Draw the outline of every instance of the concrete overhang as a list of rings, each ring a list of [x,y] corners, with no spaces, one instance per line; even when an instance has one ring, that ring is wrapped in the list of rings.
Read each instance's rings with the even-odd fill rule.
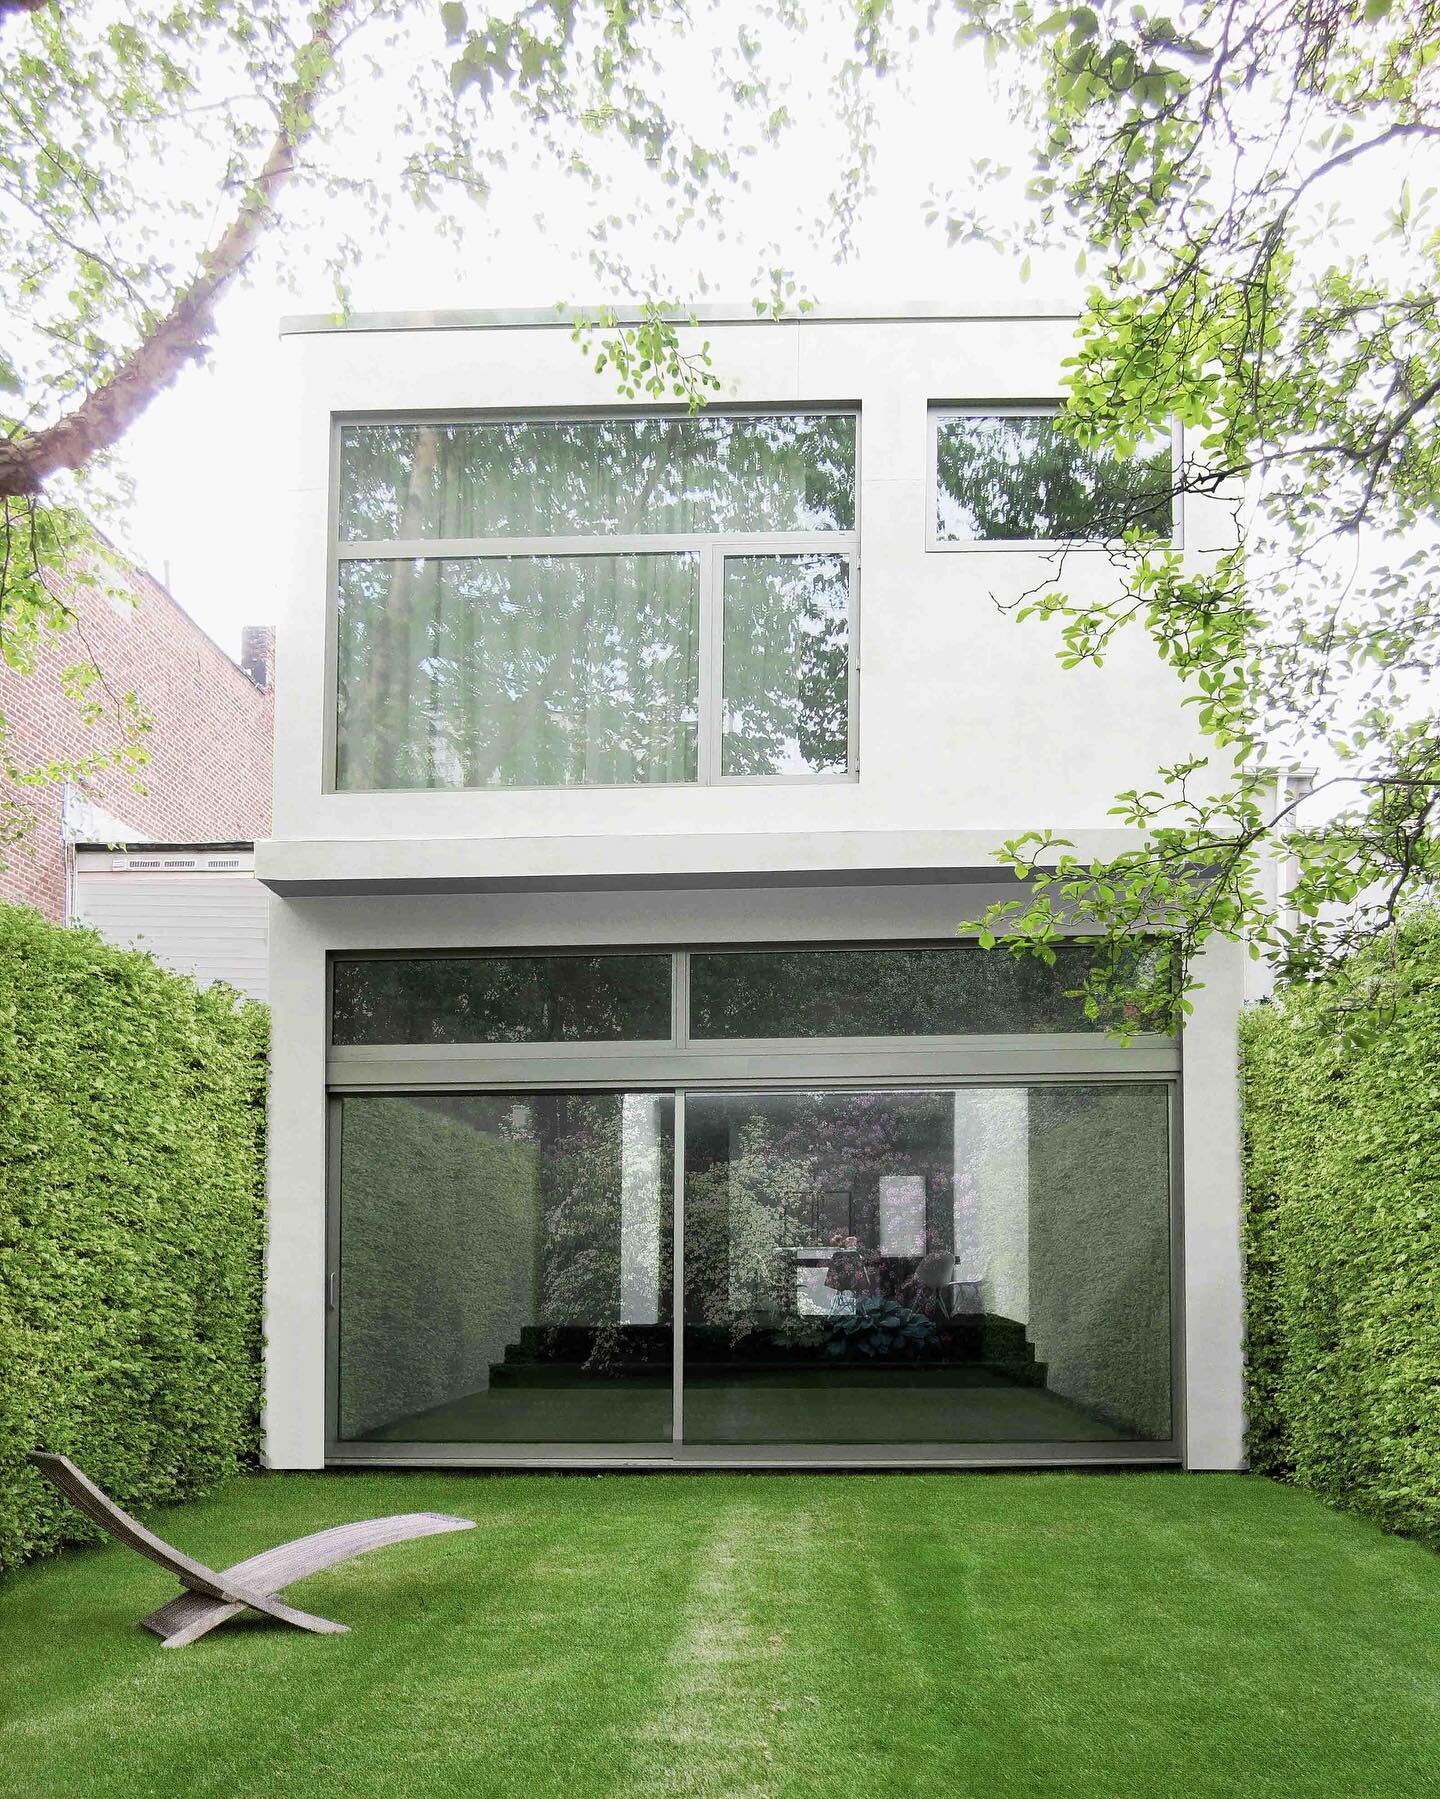
[[[255,846],[255,875],[281,897],[388,896],[518,892],[668,891],[792,887],[993,883],[1009,878],[993,854],[1007,832],[1006,830],[644,835],[588,837],[262,841]],[[1067,832],[1079,854],[1106,858],[1135,847],[1140,838],[1133,831],[1103,828]]]

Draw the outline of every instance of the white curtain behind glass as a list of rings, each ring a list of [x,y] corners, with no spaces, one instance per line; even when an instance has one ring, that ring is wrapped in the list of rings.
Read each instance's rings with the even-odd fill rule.
[[[341,566],[338,659],[337,784],[343,788],[426,788],[671,782],[695,780],[698,706],[699,569],[694,554],[459,559],[416,562],[345,561]]]
[[[842,415],[786,414],[739,416],[718,413],[699,417],[553,421],[516,421],[452,425],[373,425],[345,427],[341,447],[341,539],[348,542],[531,536],[850,530],[854,523],[855,419]]]

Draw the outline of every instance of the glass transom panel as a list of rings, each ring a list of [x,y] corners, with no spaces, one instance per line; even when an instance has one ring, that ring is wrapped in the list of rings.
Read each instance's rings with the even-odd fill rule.
[[[398,423],[345,426],[341,432],[340,531],[342,542],[461,538],[597,536],[672,533],[712,534],[850,531],[855,525],[855,419],[843,414],[772,413],[741,415],[716,412],[697,416],[421,424]]]
[[[672,1026],[672,958],[667,954],[630,955],[400,956],[335,957],[332,967],[332,1043],[343,1046],[570,1043],[669,1040]]]
[[[1054,966],[967,944],[920,947],[780,948],[753,951],[697,950],[690,955],[690,1026],[695,1039],[876,1038],[1098,1031],[1104,1022],[1088,1020],[1074,993],[1085,979],[1089,952],[1082,946],[1059,946]]]

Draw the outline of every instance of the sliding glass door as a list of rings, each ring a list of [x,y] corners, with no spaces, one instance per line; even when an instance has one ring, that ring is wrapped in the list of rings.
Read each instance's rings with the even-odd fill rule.
[[[1167,1089],[1160,1083],[687,1094],[685,1112],[683,1434],[688,1445],[1105,1443],[1167,1440],[1171,1434],[1170,1222]]]
[[[1180,1053],[1172,1038],[1112,1042],[1076,1002],[1093,948],[1075,940],[1045,966],[955,942],[347,951],[331,960],[330,1418],[336,1458],[589,1460],[744,1459],[749,1449],[823,1460],[826,1446],[880,1460],[887,1449],[1049,1460],[1174,1454],[1170,1111]],[[725,639],[725,705],[745,713]],[[770,558],[740,572],[779,581]]]
[[[347,1096],[338,1109],[338,1313],[335,1337],[335,1413],[339,1441],[355,1443],[666,1443],[672,1429],[673,1098],[653,1091]]]
[[[641,1446],[661,1458],[682,1443],[695,1453],[766,1446],[1159,1445],[1173,1438],[1169,1098],[1165,1082],[1061,1082],[1018,1085],[374,1094],[337,1101],[335,1435],[340,1445]],[[677,1396],[673,1290],[683,1292]],[[677,1096],[683,1112],[683,1157],[675,1158]]]

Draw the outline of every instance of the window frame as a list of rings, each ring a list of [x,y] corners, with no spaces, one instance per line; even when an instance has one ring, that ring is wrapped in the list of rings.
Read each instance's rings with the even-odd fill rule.
[[[787,1079],[764,1076],[713,1080],[700,1071],[635,1078],[629,1070],[617,1070],[606,1079],[571,1081],[563,1073],[544,1081],[511,1079],[328,1083],[325,1100],[324,1261],[324,1398],[326,1467],[438,1466],[554,1470],[794,1469],[1065,1467],[1114,1464],[1185,1465],[1188,1430],[1187,1321],[1183,1095],[1178,1060],[1168,1069],[1146,1068],[1143,1055],[1131,1067],[1006,1067],[891,1071],[805,1069]],[[687,1440],[684,1426],[685,1374],[686,1104],[691,1093],[782,1091],[788,1087],[862,1091],[1056,1087],[1067,1085],[1162,1085],[1166,1094],[1168,1186],[1168,1278],[1171,1432],[1169,1438],[1104,1441],[899,1441],[885,1444],[777,1443],[726,1446]],[[340,1316],[342,1304],[342,1103],[346,1097],[373,1094],[558,1091],[587,1091],[673,1094],[675,1151],[671,1170],[672,1436],[656,1443],[454,1441],[378,1442],[342,1439],[339,1434]]]
[[[337,1093],[439,1088],[449,1091],[562,1087],[795,1085],[964,1079],[1133,1076],[1145,1078],[1178,1076],[1181,1058],[1178,1037],[1139,1032],[1125,1045],[1095,1030],[923,1036],[696,1038],[690,1026],[690,959],[692,952],[746,954],[785,949],[847,950],[955,947],[949,940],[884,938],[824,941],[648,943],[642,951],[671,956],[671,1027],[668,1039],[398,1045],[335,1045],[332,1040],[334,965],[337,959],[452,958],[465,953],[455,949],[347,949],[326,954],[325,1023],[327,1085]],[[638,945],[545,946],[547,957],[637,953]],[[517,946],[480,955],[537,953]]]
[[[697,788],[852,783],[859,779],[858,744],[862,418],[859,404],[790,401],[707,408],[707,412],[742,418],[771,415],[844,416],[855,421],[855,508],[852,529],[832,532],[670,533],[583,536],[341,541],[340,533],[341,434],[347,427],[388,424],[451,425],[522,422],[529,424],[690,417],[682,407],[465,410],[456,412],[405,409],[331,414],[327,527],[322,792],[327,796],[565,793],[693,790]],[[699,562],[696,778],[687,781],[485,785],[477,787],[400,788],[340,785],[338,777],[338,661],[340,564],[344,561],[393,561],[552,556],[694,554]],[[844,769],[795,773],[726,775],[721,772],[724,728],[723,613],[724,563],[729,556],[828,553],[846,560],[848,649],[846,763]]]
[[[959,418],[1056,418],[1062,409],[1060,400],[1021,402],[931,402],[927,405],[924,546],[926,553],[956,553],[972,554],[1108,552],[1121,540],[1113,538],[1038,538],[1016,539],[974,538],[945,539],[940,536],[938,518],[938,439],[940,423]],[[1170,537],[1155,541],[1175,550],[1184,548],[1184,511],[1180,494],[1172,494]],[[1172,421],[1170,434],[1172,475],[1183,456],[1183,433],[1178,421]]]

